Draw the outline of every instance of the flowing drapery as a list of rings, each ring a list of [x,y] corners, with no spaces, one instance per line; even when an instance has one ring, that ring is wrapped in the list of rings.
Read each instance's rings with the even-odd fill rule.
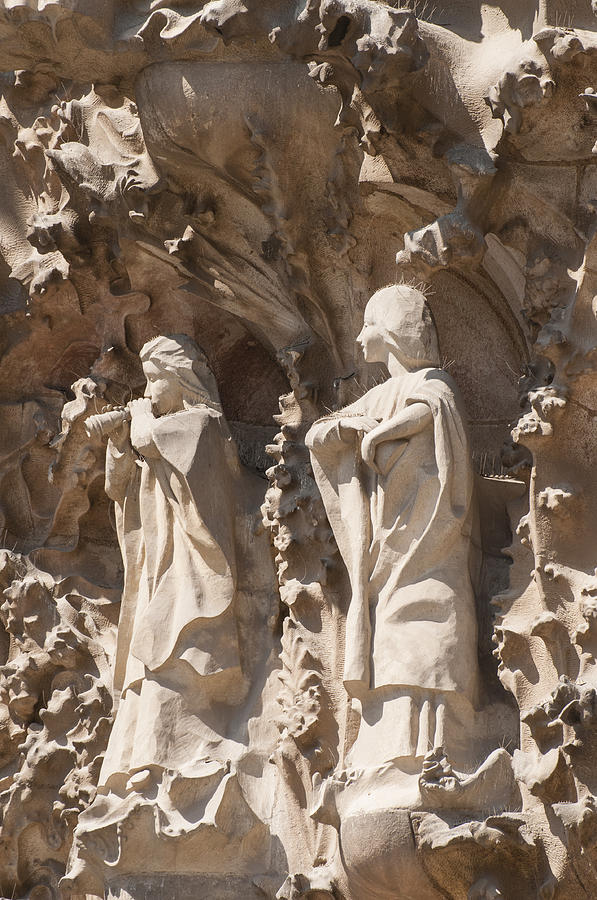
[[[143,459],[128,445],[121,453],[111,441],[107,449],[106,491],[115,502],[116,519],[125,572],[114,676],[114,687],[118,713],[102,771],[102,783],[114,772],[127,772],[148,764],[176,765],[174,753],[188,763],[190,754],[200,758],[211,741],[219,739],[203,721],[200,710],[208,706],[213,685],[226,676],[225,686],[241,678],[238,639],[234,614],[236,586],[235,541],[235,494],[239,489],[238,459],[221,411],[205,406],[197,406],[154,420],[151,445]]]
[[[388,687],[409,687],[436,692],[456,692],[474,701],[477,668],[476,621],[469,567],[472,496],[472,473],[465,426],[455,386],[448,375],[440,369],[421,369],[378,385],[345,410],[314,423],[307,437],[317,483],[341,553],[349,572],[352,595],[347,618],[344,681],[349,692]],[[361,461],[360,447],[362,432],[342,428],[342,417],[363,417],[363,432],[371,429],[371,419],[386,423],[411,404],[424,403],[431,411],[433,424],[385,451],[387,465],[379,475]]]

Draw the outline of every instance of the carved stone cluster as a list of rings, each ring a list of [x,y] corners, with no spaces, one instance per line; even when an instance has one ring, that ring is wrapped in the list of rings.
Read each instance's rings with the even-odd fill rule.
[[[0,0],[0,895],[18,900],[106,895],[117,900],[200,897],[468,900],[516,896],[560,900],[596,895],[597,743],[595,728],[597,677],[597,3],[433,3],[372,0],[137,0]],[[389,325],[367,315],[367,300],[389,284],[424,289],[399,332],[414,339],[428,326],[438,338],[425,380]],[[141,349],[164,334],[196,349],[164,368],[140,358]],[[171,577],[167,613],[157,614],[155,597]],[[470,654],[470,684],[452,674]],[[357,650],[365,662],[360,680],[349,675]],[[443,552],[456,523],[459,545]],[[163,659],[154,648],[173,634]]]

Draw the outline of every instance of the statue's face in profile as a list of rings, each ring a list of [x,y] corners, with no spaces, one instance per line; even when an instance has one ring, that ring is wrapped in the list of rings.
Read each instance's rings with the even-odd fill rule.
[[[389,355],[396,359],[409,370],[424,365],[437,365],[439,361],[436,335],[423,294],[410,285],[391,285],[376,292],[371,298],[366,306],[363,327],[357,338],[357,342],[361,345],[364,358],[367,362],[382,362],[387,364]]]
[[[145,396],[151,399],[155,411],[159,414],[163,414],[180,409],[182,405],[182,390],[175,377],[156,366],[153,361],[149,360],[143,363],[143,370],[147,380]]]
[[[366,307],[363,326],[356,340],[361,347],[365,361],[370,362],[383,362],[387,355],[385,348],[385,342],[382,331],[377,320],[375,307],[370,303]]]

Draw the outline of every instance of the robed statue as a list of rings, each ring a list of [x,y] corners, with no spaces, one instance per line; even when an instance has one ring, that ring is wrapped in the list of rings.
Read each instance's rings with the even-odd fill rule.
[[[247,565],[248,512],[242,507],[251,490],[223,413],[215,379],[203,352],[187,335],[158,336],[143,346],[140,355],[147,384],[145,395],[122,408],[90,418],[87,424],[89,434],[107,436],[105,489],[114,504],[117,530],[124,566],[124,581],[116,647],[113,683],[115,718],[99,777],[97,797],[79,818],[67,875],[62,885],[80,893],[101,893],[100,860],[107,866],[126,865],[125,854],[145,854],[148,870],[168,871],[177,866],[176,844],[162,839],[184,837],[195,842],[193,852],[209,859],[216,845],[238,859],[244,841],[258,822],[243,798],[235,765],[246,751],[245,742],[230,734],[230,721],[247,694],[248,682],[242,663],[238,629],[239,561]],[[140,845],[123,842],[123,821],[139,836]]]
[[[128,420],[110,433],[106,457],[106,494],[114,501],[117,531],[124,564],[124,580],[114,673],[114,692],[118,709],[99,783],[106,783],[112,774],[132,773],[140,767],[188,765],[190,753],[198,759],[208,755],[209,742],[218,738],[203,719],[200,724],[184,713],[179,697],[196,697],[195,707],[232,698],[242,681],[234,609],[236,586],[235,499],[240,472],[237,452],[223,414],[216,383],[205,356],[193,340],[183,335],[159,336],[143,346],[140,355],[147,382],[145,397],[128,404]],[[193,738],[180,732],[192,727]]]
[[[314,423],[307,436],[315,477],[341,554],[349,574],[351,595],[346,624],[344,683],[362,716],[352,754],[355,765],[405,759],[419,760],[432,749],[450,743],[448,729],[458,733],[459,721],[469,719],[477,688],[477,628],[469,564],[471,545],[473,476],[463,409],[456,384],[440,366],[437,335],[424,295],[408,285],[394,285],[378,291],[368,302],[359,341],[366,361],[386,364],[390,377],[349,406]]]

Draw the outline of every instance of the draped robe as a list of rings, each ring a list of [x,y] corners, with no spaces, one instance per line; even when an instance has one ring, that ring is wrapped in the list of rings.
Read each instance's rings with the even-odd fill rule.
[[[477,630],[469,566],[473,480],[466,431],[456,387],[444,370],[427,368],[389,379],[340,412],[315,422],[307,436],[314,473],[334,535],[349,573],[352,596],[347,616],[344,682],[350,694],[392,687],[403,697],[431,698],[436,705],[452,692],[474,702],[477,677]],[[381,475],[363,463],[361,455],[362,434],[372,429],[371,419],[386,423],[413,403],[424,403],[431,411],[431,424],[407,439],[378,444],[378,456],[384,459]],[[343,417],[362,422],[362,432],[342,430]],[[417,746],[417,734],[404,744]],[[439,714],[432,727],[440,729]]]
[[[239,463],[222,412],[206,406],[196,406],[154,420],[150,444],[140,457],[129,444],[122,452],[110,440],[107,451],[106,492],[115,503],[116,523],[124,564],[124,585],[118,634],[114,678],[117,713],[100,780],[102,784],[115,772],[126,773],[150,765],[175,767],[207,754],[204,747],[217,740],[197,710],[209,706],[213,684],[225,677],[227,686],[241,678],[238,640],[233,610],[236,587],[235,540],[235,493],[239,488]]]

